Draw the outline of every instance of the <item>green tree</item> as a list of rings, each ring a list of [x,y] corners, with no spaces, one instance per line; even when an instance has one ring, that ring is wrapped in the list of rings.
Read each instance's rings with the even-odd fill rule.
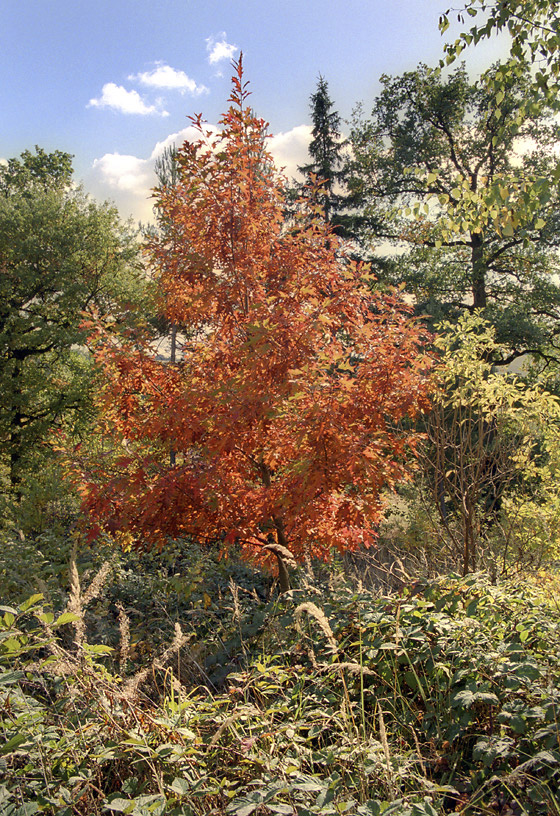
[[[298,195],[307,203],[311,203],[311,209],[328,223],[335,234],[347,242],[347,250],[353,259],[367,262],[382,277],[387,277],[386,270],[392,263],[387,259],[382,259],[373,252],[367,241],[361,240],[364,234],[373,227],[378,227],[377,219],[362,207],[361,185],[356,185],[356,180],[348,170],[347,151],[348,141],[341,132],[341,119],[330,98],[327,80],[320,74],[315,92],[310,96],[310,106],[312,126],[312,139],[309,146],[310,163],[297,167],[306,180],[293,191],[291,195]]]
[[[0,172],[0,438],[4,491],[21,498],[27,478],[40,471],[48,434],[55,428],[84,419],[91,404],[91,368],[85,348],[86,331],[81,324],[89,311],[110,316],[115,325],[131,325],[131,304],[141,296],[141,270],[136,240],[131,231],[120,223],[116,210],[107,204],[97,204],[72,184],[71,157],[58,151],[50,155],[37,148],[35,156],[26,150],[19,159],[11,159]]]
[[[353,185],[365,214],[384,226],[366,230],[365,241],[385,240],[407,251],[395,267],[393,282],[403,283],[414,296],[420,312],[438,319],[481,309],[496,327],[501,357],[494,362],[506,364],[527,353],[553,355],[560,324],[560,287],[558,283],[558,190],[539,179],[556,177],[558,163],[552,152],[558,129],[544,108],[522,109],[523,98],[531,80],[528,69],[520,77],[505,73],[498,64],[480,81],[471,83],[463,66],[455,70],[444,80],[439,70],[422,66],[399,77],[382,77],[383,87],[369,120],[356,122],[352,135],[353,153],[349,166]],[[500,84],[488,81],[500,77]]]
[[[529,64],[534,67],[532,88],[541,96],[544,92],[548,104],[557,105],[560,74],[560,61],[558,57],[560,49],[560,16],[558,4],[556,0],[477,0],[466,0],[463,9],[456,10],[459,21],[464,24],[465,14],[475,19],[473,26],[467,31],[461,33],[455,41],[445,45],[446,64],[451,64],[467,46],[473,45],[505,30],[511,38],[510,59],[506,67],[508,73],[519,74]],[[439,27],[443,34],[450,26],[451,8],[440,16]],[[479,14],[483,15],[483,21],[475,21]]]
[[[58,150],[48,153],[39,146],[35,146],[35,154],[28,150],[23,151],[19,158],[10,158],[5,165],[0,166],[0,194],[5,195],[27,192],[30,196],[36,187],[46,189],[63,189],[69,186],[72,180],[73,171],[72,164],[72,155]]]
[[[164,148],[162,154],[156,159],[154,169],[158,183],[158,189],[176,186],[179,181],[180,171],[178,160],[178,152],[175,144]],[[156,213],[160,218],[157,208]]]
[[[341,122],[339,114],[334,109],[329,94],[327,80],[320,74],[315,92],[310,96],[310,105],[312,125],[312,138],[308,149],[311,162],[297,168],[306,178],[306,183],[320,208],[325,221],[333,221],[341,202],[341,192],[340,187],[341,177],[343,141],[340,128]]]

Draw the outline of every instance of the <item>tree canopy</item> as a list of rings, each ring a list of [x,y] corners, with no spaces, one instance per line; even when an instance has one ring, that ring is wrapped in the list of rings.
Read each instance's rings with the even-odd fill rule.
[[[497,338],[506,351],[496,362],[506,363],[528,352],[554,356],[560,316],[560,288],[557,283],[558,261],[557,188],[547,180],[557,177],[557,160],[553,152],[558,130],[549,110],[539,107],[531,112],[521,106],[531,78],[528,70],[515,78],[496,64],[481,81],[470,82],[463,66],[453,70],[445,80],[439,70],[422,66],[399,77],[382,77],[383,89],[375,103],[370,119],[357,122],[352,137],[351,182],[362,207],[377,225],[369,234],[369,241],[383,240],[408,249],[395,266],[395,282],[402,282],[415,297],[420,311],[437,318],[457,316],[464,312],[482,309],[497,329]]]
[[[467,0],[461,9],[448,9],[440,17],[439,26],[442,33],[448,30],[452,14],[456,12],[460,22],[465,23],[465,14],[475,19],[471,28],[461,33],[455,41],[445,46],[447,64],[452,63],[468,45],[473,45],[502,31],[507,31],[511,38],[510,59],[507,68],[515,74],[525,63],[535,66],[534,78],[535,86],[546,93],[548,102],[554,104],[557,98],[558,80],[560,73],[558,54],[560,47],[560,15],[556,0],[507,0]]]
[[[30,196],[37,187],[44,190],[61,189],[67,188],[71,182],[73,173],[72,162],[72,155],[59,150],[49,153],[35,145],[35,153],[25,149],[20,156],[8,159],[5,165],[0,165],[0,194],[5,195],[25,192]]]
[[[229,107],[217,136],[208,131],[199,117],[194,121],[201,138],[178,149],[179,181],[161,189],[158,205],[167,227],[151,246],[155,275],[163,293],[167,318],[187,331],[177,364],[157,360],[147,346],[122,347],[101,339],[98,356],[105,366],[106,385],[102,395],[104,427],[116,446],[114,460],[84,464],[87,487],[85,506],[100,527],[132,532],[139,547],[151,541],[162,545],[168,536],[192,535],[199,539],[239,543],[247,554],[256,554],[272,543],[287,548],[299,558],[310,552],[327,558],[333,547],[351,548],[372,543],[381,507],[381,490],[406,475],[403,453],[414,443],[414,433],[395,430],[399,418],[414,416],[424,404],[428,361],[419,348],[424,335],[398,296],[371,294],[368,269],[340,257],[340,246],[323,219],[302,219],[301,229],[284,217],[285,182],[277,176],[266,148],[266,126],[248,106],[242,66],[237,63]],[[169,466],[169,450],[175,450],[175,465]]]
[[[12,159],[0,171],[0,432],[3,460],[12,488],[19,492],[25,474],[40,451],[48,431],[90,404],[86,358],[77,349],[86,341],[87,333],[81,326],[85,312],[111,313],[116,321],[129,321],[128,307],[135,300],[140,280],[138,246],[131,231],[120,223],[116,210],[108,205],[97,204],[72,184],[71,157],[58,151],[50,155],[37,148],[35,156],[26,150],[19,159]]]

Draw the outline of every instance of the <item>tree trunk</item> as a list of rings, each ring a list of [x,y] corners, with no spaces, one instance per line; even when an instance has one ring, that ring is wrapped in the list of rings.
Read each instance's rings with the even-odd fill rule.
[[[285,556],[293,561],[293,557],[289,550],[284,530],[283,520],[278,515],[272,518],[276,534],[277,549],[272,545],[268,548],[276,556],[278,564],[280,593],[282,594],[290,590],[289,576],[286,561],[281,550],[283,550]],[[271,475],[268,466],[261,460],[259,463],[259,468],[263,482],[266,488],[270,488],[271,484]]]
[[[472,276],[472,287],[473,309],[481,309],[485,308],[487,304],[486,281],[487,270],[483,250],[483,237],[481,233],[471,233],[471,254]]]
[[[11,413],[9,435],[9,473],[11,492],[18,502],[22,495],[22,478],[21,474],[22,444],[21,434],[23,422],[23,416],[20,409],[21,389],[22,363],[17,357],[14,361],[11,378],[11,393],[10,397],[12,410]]]
[[[289,576],[286,564],[281,555],[277,552],[275,552],[278,561],[280,592],[283,593],[289,591],[290,587]],[[281,518],[275,517],[274,522],[276,530],[277,544],[288,551],[287,543]]]
[[[176,325],[174,322],[171,327],[170,350],[170,360],[171,364],[175,364],[176,362],[177,329]],[[176,463],[176,453],[174,448],[170,448],[169,461],[170,467],[174,467]]]

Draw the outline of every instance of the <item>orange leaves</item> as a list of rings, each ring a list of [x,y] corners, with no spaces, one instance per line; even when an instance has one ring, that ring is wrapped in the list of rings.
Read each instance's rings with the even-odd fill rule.
[[[284,218],[283,185],[266,150],[266,127],[246,106],[246,90],[240,63],[233,81],[232,108],[223,116],[221,133],[209,135],[198,118],[200,141],[179,149],[180,180],[176,186],[161,190],[158,205],[165,229],[148,247],[168,318],[190,335],[176,364],[158,360],[148,347],[102,347],[99,353],[105,367],[104,418],[115,448],[126,446],[127,463],[119,468],[114,460],[91,477],[86,507],[102,526],[130,531],[141,541],[162,543],[167,536],[187,535],[242,544],[247,554],[256,553],[273,537],[300,558],[310,551],[327,557],[333,546],[341,549],[372,544],[380,511],[380,490],[402,476],[408,437],[394,430],[397,421],[420,411],[425,401],[427,363],[418,352],[424,338],[399,298],[372,292],[368,270],[344,259],[343,248],[322,220],[303,226]]]

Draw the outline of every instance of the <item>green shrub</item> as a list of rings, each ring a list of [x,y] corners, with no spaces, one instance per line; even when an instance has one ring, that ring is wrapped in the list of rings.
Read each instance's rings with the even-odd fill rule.
[[[443,813],[482,814],[513,812],[556,814],[560,779],[560,613],[550,598],[531,587],[492,588],[483,577],[438,579],[397,595],[379,597],[346,584],[340,576],[317,589],[307,585],[270,602],[220,576],[203,588],[192,575],[191,607],[177,608],[173,644],[153,650],[149,664],[130,655],[117,674],[120,647],[87,639],[87,605],[109,614],[107,595],[96,594],[101,578],[80,579],[72,567],[68,609],[53,616],[40,596],[0,612],[0,812],[3,816],[41,812],[49,814],[227,814],[233,816],[284,814],[436,816]],[[176,678],[197,643],[202,644],[193,669]],[[120,616],[121,637],[127,634]]]

